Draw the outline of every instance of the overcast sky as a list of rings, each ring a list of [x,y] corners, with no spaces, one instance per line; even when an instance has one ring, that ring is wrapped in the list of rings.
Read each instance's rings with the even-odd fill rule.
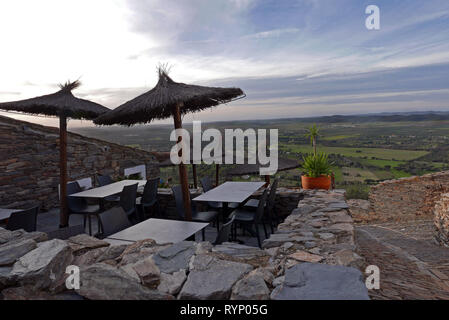
[[[449,110],[449,0],[282,0],[89,0],[1,0],[0,8],[0,101],[18,100],[56,91],[58,83],[80,78],[83,84],[74,94],[113,108],[152,88],[157,82],[156,66],[159,62],[172,65],[170,74],[175,81],[207,85],[240,87],[248,94],[246,99],[186,117],[185,122],[194,119],[207,121],[297,117],[321,115],[403,111]],[[367,30],[365,26],[365,9],[370,3],[380,6],[381,30]],[[37,123],[58,125],[47,119],[37,118]],[[71,121],[72,126],[90,124]]]

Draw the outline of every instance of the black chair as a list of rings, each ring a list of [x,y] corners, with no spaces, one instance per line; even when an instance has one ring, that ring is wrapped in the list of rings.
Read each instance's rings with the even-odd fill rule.
[[[100,187],[103,186],[110,184],[114,182],[110,176],[108,175],[97,175],[96,178],[97,178],[97,182]]]
[[[217,245],[221,244],[224,242],[228,242],[230,238],[230,236],[232,229],[232,225],[235,219],[235,217],[236,216],[232,215],[230,220],[224,224],[222,226],[218,233],[215,242],[212,244]]]
[[[209,176],[206,176],[202,178],[201,177],[200,182],[201,184],[204,192],[206,192],[214,188],[212,182],[212,181]],[[222,209],[223,207],[223,203],[219,202],[208,202],[208,207],[214,209]],[[237,203],[230,203],[229,202],[228,207],[233,209],[237,208],[239,204]]]
[[[97,175],[96,177],[98,185],[101,187],[104,186],[111,184],[114,182],[110,175]],[[105,197],[103,200],[110,202],[117,202],[120,200],[120,196],[118,195],[110,195],[112,196]]]
[[[276,198],[276,193],[279,181],[279,178],[276,178],[271,185],[269,194],[268,199],[265,205],[266,211],[267,214],[263,216],[264,223],[266,222],[270,225],[271,233],[275,232],[273,224],[276,223],[277,225],[279,219],[278,218],[274,211],[275,202]],[[259,199],[251,199],[245,203],[244,208],[251,210],[256,210],[259,204]]]
[[[127,228],[132,225],[126,213],[122,207],[117,206],[103,212],[99,215],[102,226],[102,233],[96,237],[104,238]]]
[[[246,230],[257,237],[259,247],[261,247],[261,242],[260,238],[258,224],[262,223],[265,230],[265,225],[261,222],[265,211],[265,205],[268,195],[268,189],[265,189],[259,201],[259,205],[255,211],[242,208],[237,209],[231,214],[235,215],[235,220],[234,229],[239,224]],[[265,231],[265,235],[267,238],[266,229]],[[255,227],[255,233],[252,228]]]
[[[215,211],[198,212],[195,201],[191,201],[192,221],[201,222],[205,222],[209,223],[215,221],[217,226],[217,231],[219,231],[219,220],[218,222],[219,212]],[[182,189],[180,185],[171,187],[175,201],[178,217],[182,220],[185,220],[185,215],[183,198]],[[202,232],[203,242],[205,239],[205,231],[203,227]]]
[[[140,209],[141,214],[141,218],[144,219],[145,217],[145,213],[147,208],[155,208],[156,213],[158,216],[160,212],[159,207],[159,203],[157,197],[158,187],[160,178],[155,178],[157,179],[148,180],[145,185],[142,197],[138,197],[136,200],[136,204]]]
[[[38,206],[28,209],[12,213],[7,222],[6,229],[11,231],[15,230],[22,229],[28,232],[36,231],[37,221],[37,216],[39,211],[39,207]]]
[[[120,199],[119,203],[127,215],[130,220],[137,220],[136,200],[137,196],[138,183],[135,183],[135,184],[124,186],[122,191],[120,195]]]
[[[78,225],[74,226],[57,229],[49,232],[47,232],[48,240],[57,239],[65,240],[69,238],[80,234],[84,234],[85,233],[85,229],[83,225]]]
[[[95,215],[99,220],[98,214],[100,209],[100,205],[88,205],[86,198],[76,197],[70,197],[69,195],[80,192],[82,191],[78,183],[79,182],[71,182],[67,184],[67,201],[69,216],[69,218],[71,214],[80,214],[84,215],[83,220],[83,224],[86,228],[86,218],[89,222],[89,235],[92,235],[91,215]],[[98,223],[98,232],[100,232],[100,223]]]

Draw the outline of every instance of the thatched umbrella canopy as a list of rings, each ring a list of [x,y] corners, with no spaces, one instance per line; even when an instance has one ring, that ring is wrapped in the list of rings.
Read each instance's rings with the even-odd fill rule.
[[[253,174],[259,174],[260,167],[267,167],[257,163],[255,164],[244,164],[238,165],[228,170],[226,174],[229,176],[237,176]],[[278,171],[285,171],[293,169],[300,167],[300,165],[297,161],[285,158],[278,158]],[[265,176],[265,180],[268,184],[270,181],[270,176]]]
[[[158,69],[159,79],[157,85],[149,91],[127,102],[113,110],[95,119],[94,123],[104,125],[120,124],[129,126],[140,123],[148,123],[155,119],[163,119],[173,117],[175,129],[182,129],[182,124],[181,115],[206,109],[220,104],[229,102],[238,97],[244,96],[243,90],[236,88],[225,88],[200,86],[174,82],[162,68]],[[186,168],[184,164],[180,162],[179,169],[180,179],[182,187],[185,210],[187,219],[191,221],[191,210]],[[179,136],[178,143],[183,139]]]
[[[66,198],[67,170],[67,154],[66,150],[67,144],[67,118],[92,120],[101,114],[109,110],[109,109],[99,104],[86,100],[75,97],[71,92],[82,84],[78,81],[64,83],[60,85],[60,90],[55,93],[24,100],[0,103],[0,110],[15,111],[30,114],[52,116],[57,116],[60,120],[60,227],[64,227],[68,225],[68,218]]]

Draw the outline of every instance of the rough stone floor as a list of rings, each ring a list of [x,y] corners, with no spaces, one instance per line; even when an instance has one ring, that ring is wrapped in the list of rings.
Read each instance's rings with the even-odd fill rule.
[[[355,239],[358,246],[359,254],[365,258],[367,265],[377,265],[380,269],[380,290],[370,290],[370,298],[375,299],[416,300],[449,299],[449,248],[444,248],[435,244],[432,239],[433,221],[417,221],[417,222],[356,225]]]
[[[37,231],[48,232],[57,229],[59,225],[59,209],[54,209],[47,212],[41,213],[38,215],[37,224]],[[249,236],[246,232],[243,236],[239,230],[237,238],[242,241],[244,245],[258,247],[257,240],[255,237]],[[216,227],[208,226],[206,229],[206,235],[205,233],[206,240],[212,243],[216,240],[217,232]],[[69,222],[70,226],[83,224],[83,219],[82,215],[72,215]],[[97,231],[97,219],[94,217],[92,217],[92,231],[94,235]],[[263,227],[259,226],[261,238],[261,242],[265,239],[264,234]],[[196,234],[196,241],[202,241],[201,233]],[[86,233],[88,233],[88,228],[86,225]],[[268,233],[270,233],[269,227],[268,229]]]

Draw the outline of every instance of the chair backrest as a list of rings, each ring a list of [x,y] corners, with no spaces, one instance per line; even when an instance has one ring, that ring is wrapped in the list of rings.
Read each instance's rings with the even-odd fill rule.
[[[65,240],[71,237],[81,234],[85,233],[85,231],[83,225],[78,225],[74,226],[57,229],[49,232],[47,232],[48,238],[48,240],[57,239]]]
[[[183,199],[182,189],[180,185],[176,185],[171,188],[173,193],[174,201],[175,199],[176,210],[179,218],[180,218],[184,219],[185,215]]]
[[[267,200],[268,194],[268,188],[266,188],[263,193],[259,201],[259,203],[256,211],[255,220],[256,222],[260,222],[263,216],[265,209],[265,204]]]
[[[84,178],[76,180],[83,191],[84,190],[91,189],[93,187],[92,178],[90,177],[86,177],[88,178]]]
[[[101,235],[102,237],[106,237],[125,229],[131,226],[131,224],[126,213],[121,207],[117,206],[103,212],[99,215],[102,227],[103,232]]]
[[[276,178],[272,184],[270,188],[270,193],[268,197],[267,204],[268,213],[271,215],[273,214],[273,210],[275,203],[276,193],[278,185],[279,179],[280,178]]]
[[[96,175],[98,184],[100,187],[103,186],[113,183],[113,182],[112,178],[108,175]]]
[[[222,227],[218,233],[216,239],[214,243],[214,245],[218,245],[223,243],[224,242],[228,242],[229,240],[231,230],[235,217],[235,215],[232,215],[231,219],[229,221],[222,225]]]
[[[74,181],[67,184],[67,203],[69,211],[74,212],[76,212],[87,207],[87,200],[83,198],[79,197],[69,197],[69,195],[76,193],[83,191],[82,190],[78,183],[79,182]]]
[[[135,184],[124,186],[122,191],[120,195],[120,206],[126,211],[124,212],[129,212],[135,208],[136,199],[137,195],[138,183],[135,183]]]
[[[211,180],[209,176],[206,176],[202,178],[201,177],[200,182],[203,188],[203,191],[206,192],[212,189],[213,187],[212,181]]]
[[[28,232],[36,231],[37,219],[39,208],[38,206],[32,208],[12,213],[8,220],[7,224],[6,229],[13,231],[14,230],[23,229]]]
[[[157,197],[159,178],[155,178],[157,179],[152,179],[147,181],[145,185],[141,201],[142,204],[145,204],[153,202]]]
[[[124,176],[128,176],[136,174],[138,174],[140,175],[140,179],[145,180],[146,180],[146,167],[143,163],[143,165],[139,165],[134,167],[126,168],[124,170]]]

